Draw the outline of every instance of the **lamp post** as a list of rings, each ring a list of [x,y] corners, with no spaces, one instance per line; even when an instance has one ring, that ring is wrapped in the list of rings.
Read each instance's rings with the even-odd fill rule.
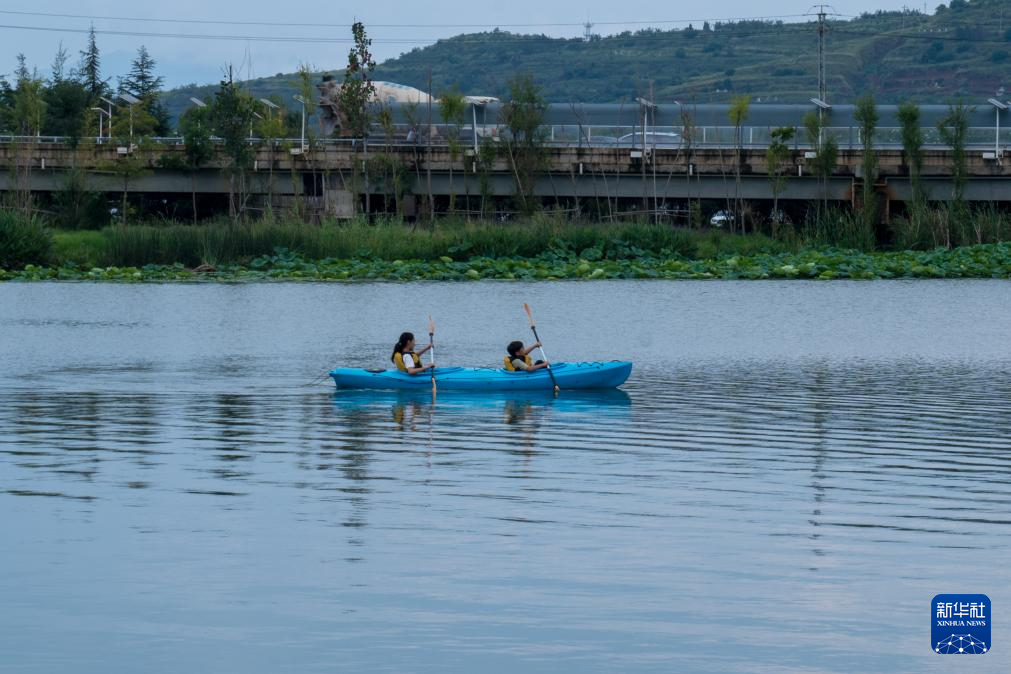
[[[818,109],[819,121],[819,132],[818,143],[821,144],[824,131],[824,117],[831,111],[832,107],[831,105],[820,98],[811,98],[810,102],[814,104]]]
[[[134,105],[141,103],[141,100],[131,94],[123,92],[118,94],[118,97],[128,103],[130,108],[130,130],[129,143],[131,152],[134,146],[133,141],[133,123]]]
[[[302,114],[301,137],[301,147],[303,154],[306,149],[305,137],[306,119],[306,102],[302,96],[295,95],[292,97],[302,105]]]
[[[106,130],[106,137],[111,138],[112,114],[112,109],[117,106],[110,100],[104,97],[100,97],[100,100],[107,104],[108,107],[105,113],[108,119],[108,124]]]
[[[273,111],[281,108],[271,100],[264,98],[260,98],[259,101],[267,108],[268,122],[266,129],[268,132],[268,159],[269,163],[268,170],[268,185],[267,198],[268,208],[272,209],[272,201],[273,181],[272,177],[274,161],[273,151],[275,146],[274,131],[272,123],[272,115]]]
[[[261,103],[267,108],[267,116],[268,122],[272,122],[272,116],[273,110],[279,109],[278,105],[268,99],[264,98],[260,98],[259,101]],[[269,138],[268,141],[273,146],[273,138]],[[272,129],[272,125],[268,125]]]
[[[100,144],[104,136],[103,133],[103,120],[105,116],[109,116],[109,126],[111,130],[111,114],[104,109],[96,107],[92,107],[91,110],[99,113],[99,124],[98,143]]]
[[[987,100],[995,108],[995,148],[994,159],[1000,164],[1002,158],[1000,148],[1000,113],[1008,109],[1008,105],[1000,101],[993,98]]]

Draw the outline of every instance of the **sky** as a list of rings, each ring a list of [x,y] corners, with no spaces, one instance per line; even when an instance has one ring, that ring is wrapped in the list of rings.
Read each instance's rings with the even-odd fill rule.
[[[789,21],[811,20],[812,0],[709,0],[704,3],[662,0],[620,2],[592,0],[511,0],[507,3],[454,0],[385,0],[369,3],[304,0],[291,4],[261,0],[176,0],[170,3],[145,0],[79,1],[65,0],[5,0],[0,6],[0,75],[13,73],[19,52],[45,76],[61,43],[71,54],[69,63],[76,64],[85,45],[90,24],[95,26],[105,76],[124,75],[139,46],[146,46],[168,88],[189,83],[215,83],[231,63],[244,78],[294,72],[302,62],[321,70],[339,68],[346,60],[352,22],[362,20],[373,42],[373,52],[377,63],[456,34],[495,29],[568,37],[583,36],[585,21],[594,22],[593,32],[603,35],[651,27],[667,29],[710,21],[755,18]],[[835,0],[830,10],[845,18],[869,11],[925,7],[914,0]],[[927,8],[930,12],[940,0],[932,0]]]

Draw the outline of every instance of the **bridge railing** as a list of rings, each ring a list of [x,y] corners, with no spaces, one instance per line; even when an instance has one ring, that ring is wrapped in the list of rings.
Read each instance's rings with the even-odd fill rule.
[[[689,144],[696,149],[733,149],[737,145],[735,128],[731,126],[697,126],[690,129],[691,139],[686,138],[686,130],[680,126],[634,126],[575,125],[545,125],[542,130],[546,145],[555,147],[622,148],[632,149],[644,147],[665,150],[686,148]],[[482,142],[498,143],[508,136],[508,129],[502,126],[478,124],[476,128],[466,124],[456,129],[447,125],[433,125],[428,132],[423,128],[396,125],[390,134],[375,127],[367,142],[370,148],[391,147],[423,149],[428,146],[446,148],[454,137],[464,153]],[[359,149],[363,144],[362,139],[340,138],[271,138],[250,137],[247,142],[258,147],[274,147],[277,152],[310,145],[315,148],[344,147]],[[966,136],[966,148],[984,151],[1000,151],[1011,145],[1011,128],[969,127]],[[743,126],[740,131],[740,143],[745,148],[754,150],[769,147],[775,127]],[[834,138],[842,150],[859,150],[862,146],[859,127],[825,127],[823,134]],[[50,146],[70,144],[70,138],[58,136],[22,136],[0,135],[0,145],[23,144]],[[875,146],[881,149],[901,149],[901,129],[897,127],[879,127],[875,133]],[[925,148],[934,149],[947,149],[937,128],[922,127]],[[812,145],[804,128],[796,128],[790,146],[797,150],[811,149]],[[118,146],[123,144],[121,139],[87,137],[79,139],[79,144]],[[146,139],[162,146],[184,146],[184,139],[178,135]],[[212,142],[221,143],[221,138],[212,138]]]

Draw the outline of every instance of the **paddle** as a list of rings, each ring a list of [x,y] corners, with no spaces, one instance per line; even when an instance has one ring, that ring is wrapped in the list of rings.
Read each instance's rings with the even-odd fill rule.
[[[559,393],[559,387],[551,368],[549,360],[548,360],[544,351],[543,346],[539,346],[541,356],[547,365],[547,369],[553,385],[555,394]],[[527,303],[524,303],[524,309],[527,315],[536,342],[540,343],[535,324],[530,307]]]
[[[430,371],[431,375],[432,392],[433,396],[436,394],[436,386],[434,362],[434,338],[435,326],[430,314],[429,319],[429,331],[430,341],[429,345],[430,357],[430,362],[433,366]]]

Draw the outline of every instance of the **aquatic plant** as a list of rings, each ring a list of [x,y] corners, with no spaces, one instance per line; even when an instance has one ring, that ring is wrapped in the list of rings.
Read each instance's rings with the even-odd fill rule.
[[[162,265],[88,267],[71,263],[52,268],[30,264],[19,270],[0,271],[0,280],[193,281],[298,281],[470,281],[474,280],[721,279],[819,279],[956,278],[1011,278],[1011,242],[950,249],[868,253],[850,249],[827,248],[785,252],[768,252],[695,260],[673,255],[658,256],[647,254],[637,257],[604,257],[597,250],[569,251],[554,249],[532,258],[476,256],[461,260],[446,256],[434,260],[408,259],[385,260],[367,257],[308,259],[284,248],[251,260],[248,265],[228,265],[192,269],[180,264]]]

